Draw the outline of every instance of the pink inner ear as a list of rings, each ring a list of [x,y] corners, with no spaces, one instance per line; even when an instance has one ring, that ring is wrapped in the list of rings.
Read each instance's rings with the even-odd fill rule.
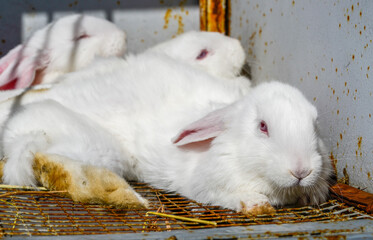
[[[9,51],[9,53],[2,58],[0,60],[0,74],[1,74],[7,69],[10,64],[15,62],[17,61],[21,61],[21,56],[20,56],[22,48],[22,45],[18,45],[18,46]]]
[[[188,131],[183,131],[178,137],[176,140],[173,140],[174,145],[175,144],[179,142],[181,140],[187,136],[197,132],[197,130],[186,130]]]
[[[217,110],[210,113],[204,117],[192,123],[179,132],[171,141],[178,146],[182,146],[187,144],[192,143],[198,142],[217,137],[219,134],[225,130],[225,125],[223,120],[225,116],[230,108],[228,107],[221,109]]]
[[[15,87],[17,79],[13,80],[10,82],[2,86],[0,86],[0,90],[10,90],[15,89]]]

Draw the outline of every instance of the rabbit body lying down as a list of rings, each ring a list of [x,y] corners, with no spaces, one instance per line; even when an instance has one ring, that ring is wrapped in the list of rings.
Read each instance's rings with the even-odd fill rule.
[[[238,40],[215,32],[190,31],[185,33],[184,33],[175,38],[158,44],[146,50],[146,52],[151,52],[160,54],[164,54],[176,60],[197,68],[202,70],[218,78],[225,79],[240,88],[243,94],[246,94],[250,87],[250,80],[239,74],[244,64],[245,58],[244,49]],[[47,89],[51,88],[54,84],[44,84],[40,85],[36,85],[26,89],[19,89],[4,91],[0,92],[0,102],[22,94],[29,90]],[[62,78],[57,79],[61,80]]]
[[[136,194],[119,176],[148,183],[155,187],[177,192],[191,199],[236,210],[257,213],[272,211],[271,205],[282,205],[298,202],[317,204],[325,200],[328,192],[327,180],[331,172],[330,163],[326,157],[325,147],[315,131],[317,111],[296,88],[278,82],[264,83],[251,90],[243,97],[241,87],[223,79],[217,78],[203,71],[165,55],[153,52],[147,52],[124,59],[102,59],[83,70],[65,75],[60,83],[48,91],[27,93],[16,102],[12,100],[0,104],[2,127],[2,154],[7,159],[4,166],[3,181],[8,184],[29,185],[41,184],[52,189],[67,189],[73,200],[111,204],[123,207],[129,201],[130,207],[147,206],[146,201]],[[65,178],[52,178],[45,169],[55,169],[57,165]],[[103,169],[109,172],[114,174],[102,173]],[[46,167],[47,162],[55,167]],[[62,179],[69,179],[61,184]]]
[[[59,76],[69,72],[75,71],[84,67],[91,63],[95,57],[122,56],[126,49],[126,34],[112,23],[106,20],[90,16],[79,14],[74,14],[59,19],[36,31],[28,40],[12,49],[7,55],[0,59],[0,85],[2,90],[17,88],[24,88],[33,84],[48,83],[53,83],[57,81]]]

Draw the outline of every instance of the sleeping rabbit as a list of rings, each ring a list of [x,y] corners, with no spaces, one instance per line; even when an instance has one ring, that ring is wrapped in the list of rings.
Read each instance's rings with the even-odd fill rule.
[[[6,160],[3,164],[3,182],[9,184],[30,185],[41,184],[51,189],[68,190],[69,196],[78,201],[105,203],[123,207],[129,202],[130,207],[146,207],[147,203],[123,182],[123,178],[145,182],[155,187],[176,192],[200,202],[257,214],[274,211],[273,206],[289,204],[299,201],[316,205],[327,198],[328,190],[327,180],[331,172],[330,163],[326,157],[326,150],[316,130],[317,110],[297,89],[279,82],[266,83],[253,88],[244,98],[236,85],[160,53],[146,52],[135,56],[129,56],[125,59],[101,59],[83,70],[65,75],[60,83],[48,91],[25,94],[16,105],[10,101],[0,104],[1,117],[2,153]],[[69,176],[64,178],[55,178],[56,175]],[[103,169],[113,174],[102,174]],[[96,174],[102,176],[97,182]],[[58,168],[58,174],[53,173]]]
[[[87,65],[96,57],[122,56],[126,48],[126,34],[112,23],[106,20],[90,16],[79,14],[74,14],[60,19],[47,25],[43,28],[38,30],[27,40],[13,49],[6,55],[0,59],[0,85],[2,90],[17,88],[24,88],[34,84],[45,83],[51,83],[57,81],[59,76],[65,73],[77,70]]]

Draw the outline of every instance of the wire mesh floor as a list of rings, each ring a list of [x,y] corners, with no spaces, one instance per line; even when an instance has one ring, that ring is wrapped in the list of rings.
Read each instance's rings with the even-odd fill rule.
[[[62,197],[57,194],[16,194],[19,190],[0,188],[0,194],[11,192],[16,193],[0,198],[0,236],[15,236],[72,235],[140,233],[159,231],[204,229],[218,227],[245,226],[263,224],[275,224],[309,222],[329,222],[362,219],[373,219],[373,217],[353,207],[348,206],[336,200],[332,200],[317,207],[285,208],[278,209],[274,215],[248,216],[214,206],[207,206],[187,199],[175,194],[166,193],[161,190],[154,189],[142,183],[131,183],[135,190],[150,201],[150,209],[142,211],[129,211],[111,208],[107,206],[90,205],[75,203],[68,198]],[[191,218],[216,222],[217,226],[192,222],[181,221],[173,218],[156,216],[147,214],[148,211],[156,212]]]

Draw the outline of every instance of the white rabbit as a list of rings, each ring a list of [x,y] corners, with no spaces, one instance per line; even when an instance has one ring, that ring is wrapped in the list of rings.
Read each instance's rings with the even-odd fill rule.
[[[0,104],[1,112],[16,109],[6,119],[2,128],[3,154],[7,160],[4,167],[4,183],[34,185],[35,179],[48,187],[55,186],[35,173],[35,162],[40,163],[40,154],[53,163],[57,155],[66,158],[65,172],[72,174],[70,162],[77,164],[79,170],[90,164],[109,169],[130,178],[146,182],[156,187],[177,192],[194,200],[236,210],[257,213],[272,211],[271,205],[282,205],[301,201],[317,204],[325,200],[328,192],[327,180],[331,172],[330,163],[326,157],[325,148],[315,129],[317,114],[316,110],[297,89],[277,82],[263,84],[253,89],[243,99],[237,87],[222,79],[216,78],[202,71],[161,54],[146,53],[136,56],[131,56],[126,59],[103,59],[81,71],[65,75],[64,81],[45,92],[26,94],[18,103],[22,108],[15,107],[13,102]],[[76,183],[81,190],[89,177],[73,173],[79,176],[73,179],[85,179]],[[86,148],[97,145],[93,154],[87,153]],[[109,139],[107,144],[101,144],[102,139]],[[64,161],[58,159],[60,166],[64,167]],[[39,101],[28,106],[26,102]],[[77,127],[70,126],[77,122]]]
[[[90,16],[79,14],[74,14],[60,19],[35,32],[26,42],[14,48],[6,55],[0,59],[0,84],[2,90],[17,88],[24,88],[34,84],[56,82],[59,76],[65,73],[77,70],[87,65],[97,56],[105,57],[114,56],[122,56],[126,48],[126,34],[112,23],[106,20]]]
[[[244,50],[239,41],[235,39],[216,32],[191,31],[180,35],[173,39],[166,41],[148,49],[147,52],[153,52],[161,54],[165,54],[177,60],[198,68],[220,78],[227,78],[234,84],[240,87],[243,95],[247,93],[250,87],[250,80],[243,76],[239,76],[244,63],[245,57]],[[18,89],[14,90],[0,92],[0,102],[19,95],[31,89],[21,90]],[[37,85],[32,87],[31,90],[38,89],[47,89],[53,86],[51,85],[43,84],[43,86]]]

